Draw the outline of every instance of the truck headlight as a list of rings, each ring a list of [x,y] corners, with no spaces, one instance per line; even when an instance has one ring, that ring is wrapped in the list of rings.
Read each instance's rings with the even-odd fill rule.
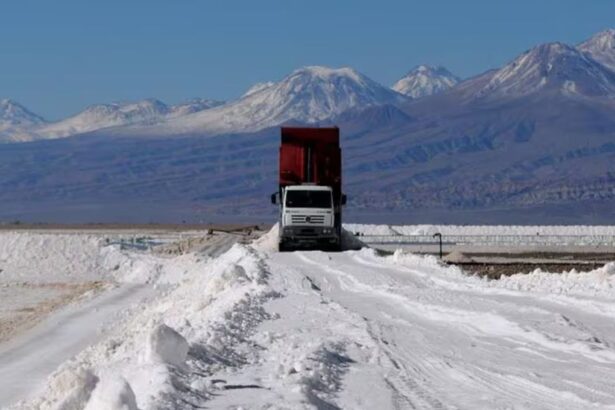
[[[324,233],[322,234],[331,234],[332,232],[332,230],[328,228],[324,228],[322,232]]]

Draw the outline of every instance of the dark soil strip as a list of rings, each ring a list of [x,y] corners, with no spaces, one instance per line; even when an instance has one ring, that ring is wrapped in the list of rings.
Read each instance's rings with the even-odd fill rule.
[[[504,276],[508,276],[519,273],[527,274],[537,269],[549,272],[566,272],[574,269],[580,272],[588,272],[604,266],[604,263],[586,263],[578,264],[572,263],[568,264],[556,263],[515,263],[497,264],[475,263],[469,263],[465,264],[455,264],[471,275],[476,275],[482,277],[486,277],[490,279],[498,279]]]

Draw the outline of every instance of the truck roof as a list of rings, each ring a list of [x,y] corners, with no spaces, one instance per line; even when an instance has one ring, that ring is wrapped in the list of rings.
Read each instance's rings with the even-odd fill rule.
[[[309,144],[332,145],[339,146],[339,127],[281,127],[282,143]]]
[[[314,185],[309,184],[306,184],[302,185],[294,185],[286,186],[285,189],[293,191],[297,190],[308,191],[332,191],[332,188],[328,186]]]

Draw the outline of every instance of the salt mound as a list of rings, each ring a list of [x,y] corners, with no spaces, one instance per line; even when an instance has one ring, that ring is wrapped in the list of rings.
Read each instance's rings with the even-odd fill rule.
[[[274,252],[278,250],[278,246],[279,226],[277,222],[269,231],[254,241],[253,240],[252,247],[255,249],[264,252]]]
[[[75,370],[68,368],[56,374],[51,385],[52,391],[65,392],[64,396],[55,408],[57,410],[73,410],[82,409],[89,399],[99,380],[90,369],[79,368]]]
[[[543,271],[538,269],[528,274],[517,274],[495,280],[488,282],[490,286],[501,288],[512,289],[517,291],[549,293],[560,295],[571,295],[589,297],[600,297],[612,300],[615,296],[615,262],[610,262],[604,266],[588,272],[579,272],[573,269],[572,271],[556,273]]]
[[[0,232],[0,259],[3,271],[2,276],[4,280],[38,282],[44,283],[55,282],[69,282],[89,280],[105,280],[108,276],[108,270],[104,265],[101,250],[105,248],[102,236],[83,234],[63,234],[27,232]]]
[[[185,338],[173,329],[163,324],[155,327],[148,336],[145,352],[145,360],[150,363],[163,363],[179,367],[183,367],[187,357],[189,346]]]
[[[475,261],[474,260],[463,253],[459,251],[456,250],[443,257],[443,261],[451,263],[472,263]]]
[[[216,295],[239,282],[249,282],[250,279],[244,267],[237,264],[232,264],[226,267],[225,267],[221,274],[213,278],[206,284],[204,293],[208,295]]]
[[[138,410],[135,394],[129,384],[122,378],[114,378],[105,379],[98,383],[91,396],[84,410]]]

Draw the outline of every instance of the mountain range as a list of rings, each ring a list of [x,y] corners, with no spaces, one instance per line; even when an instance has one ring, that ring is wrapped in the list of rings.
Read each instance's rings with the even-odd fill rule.
[[[34,114],[18,103],[9,99],[0,100],[0,142],[23,142],[44,139],[52,139],[68,137],[96,130],[136,124],[154,124],[175,118],[184,116],[222,105],[222,101],[196,98],[177,105],[168,105],[156,99],[148,99],[136,102],[128,102],[92,105],[76,115],[67,118],[56,122],[48,122],[40,116]]]
[[[0,218],[54,220],[137,220],[220,219],[226,214],[230,220],[272,218],[275,212],[263,198],[275,189],[279,124],[339,125],[343,136],[345,188],[351,198],[347,212],[349,219],[397,222],[486,223],[610,223],[614,222],[615,176],[615,30],[607,30],[576,46],[559,43],[541,44],[526,51],[501,67],[461,81],[442,67],[417,66],[389,89],[350,68],[304,67],[279,81],[256,84],[234,102],[168,106],[155,100],[95,106],[65,120],[51,124],[12,101],[0,103],[0,134],[7,143],[0,147]]]
[[[169,106],[158,100],[152,99],[135,102],[92,105],[76,115],[50,124],[12,100],[5,100],[7,107],[13,107],[13,111],[22,113],[22,123],[15,126],[12,117],[0,115],[0,124],[6,123],[6,127],[0,129],[0,142],[19,142],[68,137],[100,130],[110,133],[156,136],[199,133],[211,136],[229,133],[250,132],[285,123],[315,124],[321,121],[331,119],[347,111],[388,104],[399,105],[414,97],[434,94],[452,86],[456,78],[449,73],[449,77],[444,78],[445,69],[420,66],[414,74],[415,82],[412,86],[408,85],[399,92],[381,85],[353,69],[347,67],[336,69],[318,66],[310,66],[296,70],[280,81],[260,83],[250,87],[238,100],[227,103],[212,100],[196,99],[183,104]],[[399,81],[410,81],[410,75]]]

